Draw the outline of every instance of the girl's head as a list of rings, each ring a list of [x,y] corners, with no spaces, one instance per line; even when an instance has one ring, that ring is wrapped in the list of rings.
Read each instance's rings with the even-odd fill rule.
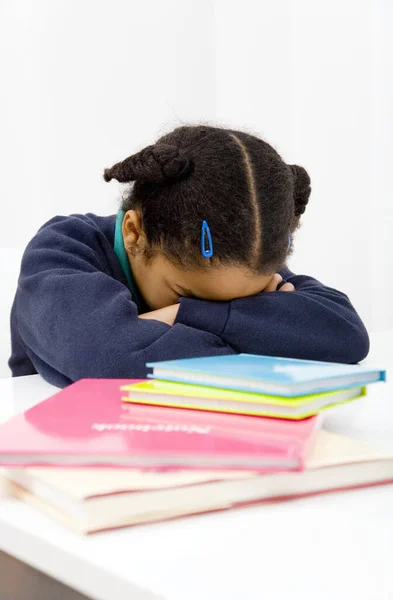
[[[106,170],[104,175],[105,181],[135,182],[121,205],[125,213],[123,224],[124,242],[136,282],[147,304],[152,308],[159,308],[176,302],[179,295],[188,295],[213,300],[227,300],[256,294],[264,289],[272,277],[285,263],[290,247],[291,236],[298,226],[300,216],[304,213],[311,189],[309,176],[302,167],[286,164],[272,147],[261,139],[246,133],[206,126],[184,126],[176,129],[147,148]],[[207,222],[212,236],[213,256],[205,259],[201,250],[201,233],[203,220]]]

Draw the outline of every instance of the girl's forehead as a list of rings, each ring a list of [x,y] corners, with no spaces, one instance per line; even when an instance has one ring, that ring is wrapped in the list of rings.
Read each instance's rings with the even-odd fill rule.
[[[250,272],[247,267],[235,266],[225,266],[217,267],[207,270],[183,270],[176,266],[163,256],[154,259],[158,262],[155,266],[162,274],[171,287],[177,291],[181,295],[194,296],[209,300],[222,300],[222,301],[254,295],[264,289],[271,279],[271,275],[256,275]]]

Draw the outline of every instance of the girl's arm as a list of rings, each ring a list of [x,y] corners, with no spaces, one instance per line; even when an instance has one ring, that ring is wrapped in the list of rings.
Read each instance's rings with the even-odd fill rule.
[[[367,356],[369,349],[369,340],[367,332],[361,320],[346,295],[328,287],[310,277],[294,274],[285,268],[281,275],[296,288],[295,293],[263,292],[259,295],[226,303],[215,303],[185,298],[181,300],[176,322],[217,335],[237,352],[243,352],[345,363],[357,363]]]
[[[180,305],[179,303],[139,315],[139,318],[144,319],[153,319],[173,326],[176,320]],[[267,292],[279,291],[282,292],[291,292],[295,291],[293,284],[285,281],[281,275],[276,273],[267,287],[262,291]],[[279,283],[281,286],[277,290]]]
[[[61,387],[81,378],[138,378],[146,376],[145,362],[187,357],[229,354],[235,351],[213,333],[178,323],[173,327],[158,321],[140,319],[128,288],[111,276],[106,252],[101,251],[109,243],[95,223],[84,216],[57,217],[39,231],[27,247],[23,258],[17,292],[12,313],[14,353],[10,361],[11,368],[21,362],[26,353],[37,371],[52,383]]]

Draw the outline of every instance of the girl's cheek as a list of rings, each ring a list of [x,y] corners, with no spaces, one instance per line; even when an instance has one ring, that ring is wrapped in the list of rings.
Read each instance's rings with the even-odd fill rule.
[[[165,297],[164,302],[165,300],[165,306],[169,306],[177,303],[179,299],[179,296],[175,293],[172,291],[168,291],[168,292]]]
[[[179,296],[171,290],[160,289],[162,290],[157,290],[152,299],[152,304],[155,309],[162,308],[173,305],[178,302]]]

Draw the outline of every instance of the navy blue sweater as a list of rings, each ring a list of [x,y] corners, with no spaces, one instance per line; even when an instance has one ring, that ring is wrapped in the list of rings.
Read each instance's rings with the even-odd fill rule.
[[[295,285],[296,293],[271,292],[228,302],[214,302],[181,298],[177,319],[173,327],[157,321],[139,319],[137,307],[114,249],[115,216],[101,217],[90,214],[56,217],[44,225],[28,245],[23,257],[18,285],[11,316],[12,354],[9,363],[14,376],[39,373],[49,382],[62,387],[81,378],[137,378],[146,376],[145,362],[179,358],[243,352],[349,363],[355,363],[366,357],[369,347],[368,335],[362,322],[346,296],[305,275],[297,276],[286,269],[280,274]]]

